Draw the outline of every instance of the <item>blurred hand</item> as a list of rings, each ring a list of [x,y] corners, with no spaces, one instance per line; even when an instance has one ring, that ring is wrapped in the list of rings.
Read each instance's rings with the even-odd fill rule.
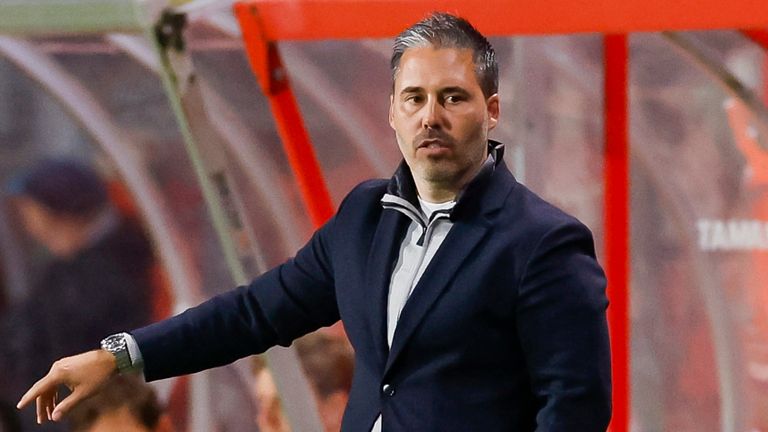
[[[53,364],[48,374],[33,385],[22,397],[16,407],[20,409],[29,404],[32,400],[36,400],[37,422],[58,421],[79,402],[93,394],[113,375],[117,373],[116,360],[112,354],[103,350],[96,350],[74,356],[61,359]],[[68,387],[72,393],[62,400],[58,401],[58,391],[61,385]]]

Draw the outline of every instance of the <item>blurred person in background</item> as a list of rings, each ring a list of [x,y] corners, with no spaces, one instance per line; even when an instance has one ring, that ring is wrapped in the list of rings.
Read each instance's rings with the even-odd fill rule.
[[[354,354],[350,345],[343,336],[330,334],[321,330],[307,335],[294,341],[302,368],[310,384],[318,409],[319,416],[325,432],[340,432],[345,405],[348,401],[351,388],[354,365]],[[252,361],[252,371],[255,379],[253,391],[257,407],[256,421],[260,432],[290,432],[291,428],[283,412],[280,397],[272,375],[267,366],[263,356],[253,356]]]
[[[174,429],[169,417],[164,413],[164,409],[151,386],[143,382],[137,375],[120,375],[112,378],[97,395],[88,399],[72,411],[68,421],[71,432],[172,432]]]
[[[291,432],[290,425],[283,411],[282,402],[271,372],[268,368],[266,360],[263,355],[256,355],[251,358],[251,370],[254,377],[252,391],[254,400],[256,407],[255,421],[258,427],[258,432]]]
[[[23,385],[44,375],[49,367],[48,358],[72,354],[97,347],[104,328],[116,330],[149,323],[151,316],[151,293],[152,285],[150,269],[154,262],[151,245],[138,222],[123,218],[111,203],[106,184],[92,168],[80,162],[67,159],[48,159],[40,162],[15,177],[9,184],[11,204],[24,231],[45,250],[49,261],[38,274],[32,276],[32,287],[23,302],[8,310],[0,323],[0,335],[3,339],[0,375],[4,400],[15,400],[23,390]]]
[[[296,340],[296,348],[303,369],[308,378],[314,393],[321,421],[326,432],[339,432],[341,428],[342,418],[350,393],[354,368],[354,353],[347,340],[340,336],[318,331]]]

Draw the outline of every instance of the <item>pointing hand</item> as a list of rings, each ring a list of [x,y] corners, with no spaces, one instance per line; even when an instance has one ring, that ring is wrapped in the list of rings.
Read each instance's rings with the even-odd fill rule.
[[[29,404],[32,400],[36,400],[37,420],[39,424],[49,421],[58,421],[79,402],[95,393],[110,377],[117,373],[116,358],[109,352],[102,350],[96,350],[74,356],[61,359],[55,362],[46,376],[39,380],[25,393],[17,404],[17,408],[20,409]],[[68,387],[72,393],[62,400],[58,400],[58,390],[61,385]]]

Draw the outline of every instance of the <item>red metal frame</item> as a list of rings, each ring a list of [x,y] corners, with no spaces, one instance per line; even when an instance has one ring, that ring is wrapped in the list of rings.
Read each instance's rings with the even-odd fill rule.
[[[762,47],[768,57],[768,30],[746,30],[741,32],[755,43]],[[763,83],[763,100],[765,104],[768,104],[768,78],[764,78]],[[766,58],[763,65],[763,71],[764,77],[768,77],[768,58]]]
[[[252,0],[241,3],[256,8],[266,38],[270,40],[306,40],[352,38],[375,38],[392,37],[404,28],[426,16],[431,11],[439,10],[457,13],[467,18],[486,35],[577,33],[581,32],[624,33],[643,31],[705,29],[758,29],[768,26],[768,8],[763,0],[677,0],[673,2],[662,0],[585,1],[555,0],[528,2],[506,0],[339,0]]]
[[[754,42],[759,45],[765,50],[768,50],[768,30],[745,30],[741,32]]]
[[[605,163],[604,167],[605,193],[604,224],[605,266],[609,282],[608,293],[611,303],[608,313],[612,342],[614,414],[610,430],[617,432],[629,431],[630,383],[629,320],[629,158],[627,92],[628,33],[640,31],[711,29],[746,29],[745,34],[765,47],[768,42],[768,32],[753,30],[768,28],[768,8],[763,0],[628,0],[609,2],[558,0],[527,2],[471,0],[295,0],[288,2],[280,0],[251,0],[235,3],[235,13],[240,22],[250,62],[272,106],[280,134],[314,223],[318,225],[333,214],[330,198],[275,46],[276,41],[392,37],[404,28],[435,10],[453,12],[467,18],[482,32],[489,36],[591,32],[605,33]]]
[[[264,93],[268,98],[285,151],[293,172],[297,179],[302,197],[314,226],[319,227],[334,214],[333,205],[318,160],[306,129],[294,95],[290,86],[286,72],[276,47],[276,42],[265,38],[255,8],[241,4],[236,4],[235,9],[241,28],[248,58]]]
[[[604,263],[608,281],[608,296],[611,303],[608,313],[611,335],[611,347],[613,370],[613,416],[610,430],[623,432],[629,430],[629,411],[630,403],[629,380],[630,353],[629,348],[630,333],[629,322],[629,224],[630,216],[629,181],[628,110],[627,83],[628,79],[628,41],[626,35],[605,35],[604,40],[604,64],[605,70],[604,93],[604,239],[605,254]]]

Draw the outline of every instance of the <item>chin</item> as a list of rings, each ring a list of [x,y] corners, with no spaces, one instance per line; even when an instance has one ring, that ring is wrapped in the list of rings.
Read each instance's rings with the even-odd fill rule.
[[[443,184],[450,183],[454,182],[457,177],[459,177],[457,170],[426,170],[425,173],[424,178],[431,183]]]

